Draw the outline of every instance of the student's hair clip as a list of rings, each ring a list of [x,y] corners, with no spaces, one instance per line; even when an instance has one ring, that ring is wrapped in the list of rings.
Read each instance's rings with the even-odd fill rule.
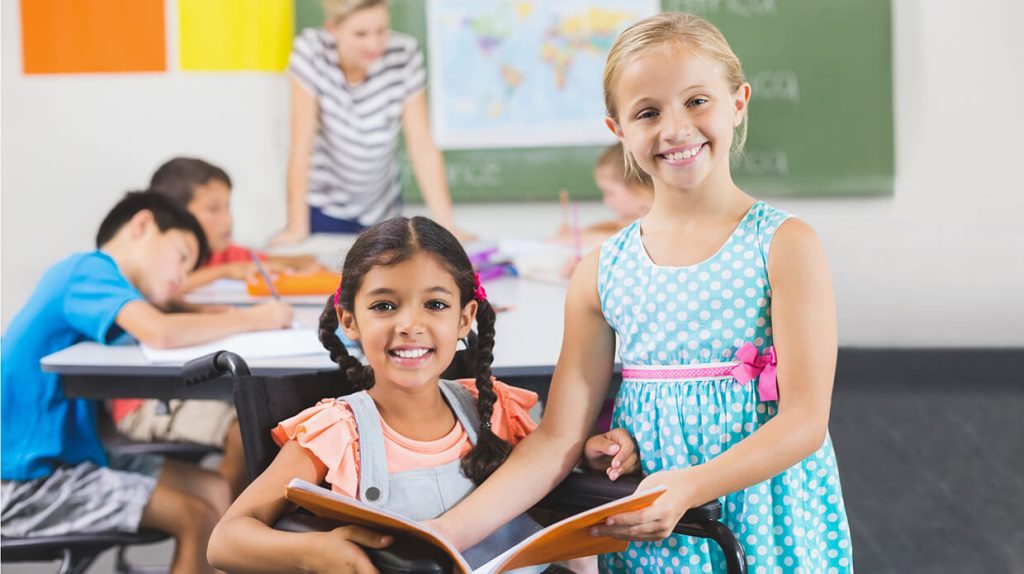
[[[334,295],[334,306],[336,307],[339,305],[340,295],[341,286],[340,283]]]
[[[480,427],[481,430],[490,430],[492,427],[492,423],[489,421],[484,421],[486,422],[481,422]]]
[[[484,301],[487,297],[486,291],[481,282],[479,273],[475,273],[475,287],[474,298],[480,302]]]

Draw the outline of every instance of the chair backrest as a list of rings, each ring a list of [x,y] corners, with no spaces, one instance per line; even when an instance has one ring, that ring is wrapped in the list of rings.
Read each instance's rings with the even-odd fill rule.
[[[282,420],[294,415],[325,397],[338,396],[345,376],[339,369],[277,377],[245,376],[235,378],[233,384],[233,399],[237,414],[249,480],[253,480],[270,464],[279,449],[271,435],[271,430]]]
[[[315,404],[321,399],[340,396],[346,376],[340,369],[275,377],[255,376],[236,376],[233,385],[233,399],[238,417],[249,481],[254,480],[272,461],[279,449],[271,435],[271,430],[281,421]],[[475,358],[476,334],[471,331],[466,349],[457,351],[452,363],[443,374],[441,378],[454,379],[475,376]]]

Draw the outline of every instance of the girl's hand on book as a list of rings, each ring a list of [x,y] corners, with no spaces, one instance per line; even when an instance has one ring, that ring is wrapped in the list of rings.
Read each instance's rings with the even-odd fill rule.
[[[686,511],[700,503],[693,500],[693,481],[689,479],[691,468],[656,472],[644,479],[637,488],[638,492],[664,485],[669,489],[650,506],[637,511],[620,514],[608,518],[604,525],[594,527],[590,533],[595,536],[608,536],[629,541],[659,541],[671,535],[675,526]]]
[[[621,475],[634,473],[639,471],[639,458],[636,443],[626,429],[616,428],[607,432],[590,437],[586,442],[584,448],[584,455],[587,466],[593,469],[605,471],[609,478],[614,481]]]
[[[373,565],[366,554],[360,546],[380,549],[388,546],[393,542],[393,537],[384,535],[359,526],[349,526],[336,528],[327,532],[310,533],[316,540],[315,555],[318,563],[314,567],[316,572],[367,574],[378,574],[378,570]]]

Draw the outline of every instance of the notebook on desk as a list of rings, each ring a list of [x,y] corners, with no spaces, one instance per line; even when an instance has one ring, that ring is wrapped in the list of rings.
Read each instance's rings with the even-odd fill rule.
[[[307,328],[293,328],[237,334],[204,344],[170,349],[158,349],[142,344],[141,349],[147,361],[153,364],[183,364],[192,359],[221,350],[233,351],[247,361],[256,359],[325,354],[325,350],[318,338],[316,330]]]

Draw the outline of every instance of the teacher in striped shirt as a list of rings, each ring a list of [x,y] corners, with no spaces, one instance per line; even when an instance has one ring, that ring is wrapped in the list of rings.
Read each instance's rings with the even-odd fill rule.
[[[316,232],[352,233],[400,213],[400,175],[395,155],[399,129],[403,131],[414,174],[425,201],[435,220],[454,232],[451,204],[443,158],[430,133],[423,56],[414,38],[391,31],[386,0],[324,0],[325,27],[306,29],[296,37],[289,63],[291,86],[291,145],[287,178],[287,227],[270,241],[272,246],[297,242]]]

